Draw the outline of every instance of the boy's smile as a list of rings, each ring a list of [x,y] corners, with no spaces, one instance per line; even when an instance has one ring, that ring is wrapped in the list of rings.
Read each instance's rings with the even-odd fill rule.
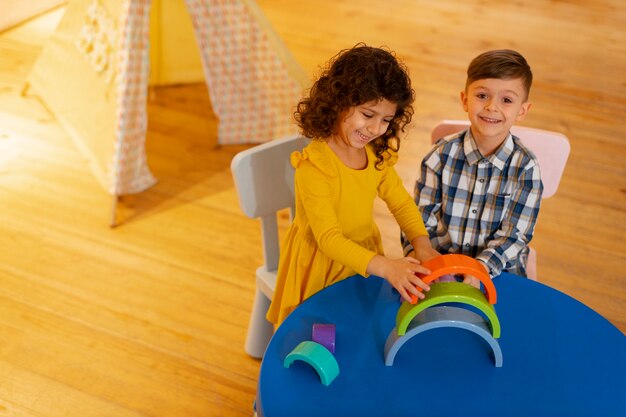
[[[461,101],[471,123],[471,131],[482,154],[486,156],[494,152],[501,144],[507,136],[514,123],[523,119],[531,105],[527,100],[526,93],[522,79],[502,79],[488,78],[472,82],[461,94]]]

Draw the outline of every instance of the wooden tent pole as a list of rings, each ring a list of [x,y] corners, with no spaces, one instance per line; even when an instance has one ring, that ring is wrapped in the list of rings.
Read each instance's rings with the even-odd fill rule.
[[[117,226],[117,212],[116,214],[119,197],[120,196],[114,195],[113,194],[112,199],[111,215],[110,220],[110,227],[113,228]]]

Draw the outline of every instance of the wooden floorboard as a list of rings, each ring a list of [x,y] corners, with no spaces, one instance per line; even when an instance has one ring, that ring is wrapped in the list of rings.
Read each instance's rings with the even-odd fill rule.
[[[218,146],[217,123],[204,83],[153,88],[150,93],[147,150],[149,166],[160,182],[142,194],[122,197],[117,210],[119,226],[108,227],[112,200],[92,174],[88,161],[65,131],[35,95],[20,96],[29,73],[63,10],[58,9],[0,35],[0,415],[28,417],[85,416],[209,416],[251,416],[260,363],[244,354],[243,344],[254,291],[254,272],[262,259],[259,224],[241,214],[229,169],[232,156],[251,145]],[[523,125],[559,131],[568,136],[573,149],[557,195],[543,202],[533,245],[537,249],[539,280],[581,301],[626,332],[626,132],[626,10],[620,1],[499,2],[467,1],[317,1],[258,0],[258,6],[311,80],[323,64],[339,50],[363,41],[375,46],[388,45],[408,64],[417,97],[415,119],[402,146],[398,168],[406,188],[412,189],[420,159],[428,149],[430,128],[441,118],[466,118],[458,101],[468,61],[487,48],[516,48],[526,56],[536,76],[531,94],[532,108]],[[377,202],[376,213],[388,254],[399,255],[398,230],[386,209]],[[288,220],[285,212],[279,219],[283,232]]]

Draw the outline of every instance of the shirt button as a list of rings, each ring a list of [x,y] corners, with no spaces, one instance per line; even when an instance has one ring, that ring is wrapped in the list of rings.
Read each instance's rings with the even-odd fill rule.
[[[477,211],[478,210],[474,209],[473,208],[472,213],[476,214],[474,213],[477,213]]]
[[[481,183],[484,183],[485,180],[481,178],[480,180],[479,178],[479,182]]]
[[[469,245],[471,244],[467,243],[464,245],[469,248],[471,246]]]

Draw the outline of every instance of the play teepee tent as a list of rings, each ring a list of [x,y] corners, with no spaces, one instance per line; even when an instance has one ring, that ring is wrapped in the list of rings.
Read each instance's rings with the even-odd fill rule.
[[[46,12],[64,3],[66,0],[40,0],[34,1],[12,0],[0,0],[0,32],[11,28],[22,23],[27,20]]]
[[[80,149],[86,154],[99,181],[114,196],[141,192],[156,182],[148,167],[145,150],[145,139],[147,124],[146,103],[150,71],[150,48],[161,45],[151,45],[150,20],[151,0],[70,0],[61,22],[35,65],[29,78],[30,92],[40,98],[69,132]],[[306,81],[303,72],[275,34],[253,0],[184,0],[185,6],[192,22],[203,71],[214,111],[218,118],[218,142],[222,144],[263,142],[293,133],[296,129],[289,117]],[[154,6],[159,7],[183,0],[154,0]]]

